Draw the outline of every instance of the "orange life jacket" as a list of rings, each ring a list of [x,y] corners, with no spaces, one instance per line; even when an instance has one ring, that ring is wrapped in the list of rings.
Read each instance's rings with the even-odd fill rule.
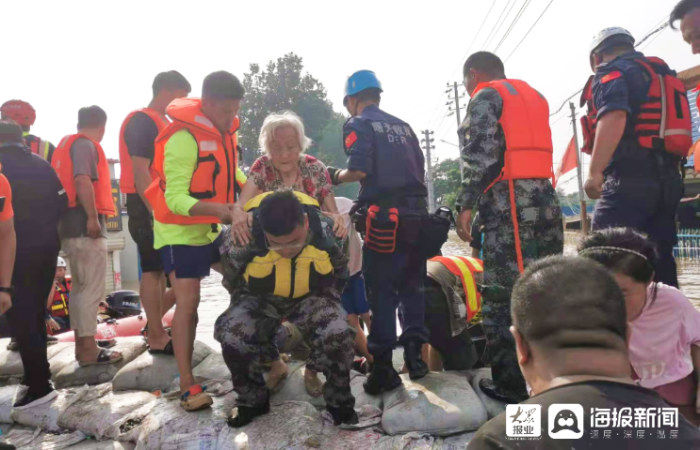
[[[437,256],[430,259],[430,261],[435,261],[440,263],[446,267],[450,272],[461,280],[465,296],[467,311],[466,321],[470,322],[481,309],[482,300],[477,285],[478,274],[483,272],[483,262],[477,258],[458,256]]]
[[[120,188],[122,193],[129,194],[136,193],[134,178],[132,158],[129,153],[124,134],[127,125],[134,115],[138,113],[144,113],[155,123],[159,134],[166,128],[169,122],[166,118],[156,111],[150,108],[143,108],[132,112],[125,118],[120,129],[119,140],[119,145],[120,167],[121,172],[120,177]],[[150,168],[151,180],[155,179],[156,173],[151,164]]]
[[[73,165],[70,150],[75,141],[80,138],[84,138],[90,140],[93,144],[98,154],[97,169],[98,179],[92,182],[94,192],[96,209],[99,214],[112,215],[116,214],[114,201],[111,190],[111,177],[107,160],[103,150],[99,143],[82,134],[78,133],[63,138],[54,152],[51,163],[52,167],[55,169],[68,197],[68,207],[77,207],[77,198],[74,178]]]
[[[175,214],[169,209],[165,199],[166,179],[164,168],[165,147],[171,135],[183,129],[191,133],[197,142],[198,160],[190,185],[190,196],[201,201],[225,204],[234,202],[234,187],[236,183],[237,153],[237,130],[239,126],[239,118],[235,118],[232,128],[223,135],[201,111],[201,100],[190,98],[179,98],[170,103],[166,111],[172,122],[160,134],[156,139],[154,160],[152,166],[157,176],[146,191],[146,196],[153,209],[155,219],[162,223],[187,225],[220,223],[219,217],[195,216],[186,216]]]
[[[503,100],[501,116],[499,121],[504,133],[506,144],[504,159],[504,166],[499,176],[486,188],[485,193],[498,182],[506,179],[509,184],[511,219],[513,224],[516,255],[519,271],[523,273],[524,269],[514,190],[514,179],[553,179],[553,149],[549,119],[549,107],[545,98],[527,83],[521,80],[503,79],[478,84],[471,96],[474,97],[479,90],[489,87],[495,89]]]
[[[687,157],[690,153],[692,140],[690,108],[684,85],[662,59],[655,57],[635,58],[635,62],[645,70],[651,80],[645,102],[640,105],[639,112],[630,120],[634,127],[634,135],[640,147],[663,151],[682,157]],[[597,122],[597,109],[593,103],[592,88],[593,77],[590,77],[584,89],[581,98],[581,105],[588,104],[587,115],[581,118],[582,129],[584,141],[583,152],[592,154]],[[602,78],[603,83],[607,77],[611,80],[625,75],[619,71],[614,71]]]
[[[60,283],[60,289],[54,289],[53,301],[50,310],[50,315],[57,317],[65,317],[69,315],[69,296],[72,285],[71,278],[66,277],[65,283]]]

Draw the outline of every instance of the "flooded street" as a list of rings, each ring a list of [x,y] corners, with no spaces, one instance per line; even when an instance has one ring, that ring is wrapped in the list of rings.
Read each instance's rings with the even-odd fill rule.
[[[199,308],[199,323],[197,329],[197,338],[218,349],[220,345],[213,339],[213,329],[215,320],[225,309],[229,303],[229,297],[227,292],[221,284],[221,276],[214,272],[211,276],[204,279],[202,283],[202,296]],[[700,310],[700,259],[689,259],[679,258],[677,260],[680,286],[682,290],[694,304]],[[449,239],[443,247],[443,252],[447,255],[467,255],[470,251],[470,247],[459,239],[455,233],[451,230]],[[567,232],[565,243],[565,253],[573,255],[578,238],[577,234]]]

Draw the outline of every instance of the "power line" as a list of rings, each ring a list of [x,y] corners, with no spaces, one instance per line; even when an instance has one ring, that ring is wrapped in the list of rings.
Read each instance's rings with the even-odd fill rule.
[[[551,1],[547,4],[542,12],[535,21],[515,47],[505,59],[506,62],[517,50],[529,35],[530,33],[535,27],[546,12],[554,1],[555,0],[549,0]]]
[[[531,1],[532,0],[526,0],[523,4],[520,9],[516,14],[516,15],[508,28],[495,48],[494,53],[498,51],[498,50],[510,33],[521,17]]]
[[[470,52],[477,39],[483,28],[486,23],[489,16],[495,6],[497,2],[495,1],[494,1],[484,17],[483,21],[482,21],[481,25],[475,34],[462,60],[465,60],[470,54]]]
[[[500,27],[500,25],[505,19],[510,12],[509,6],[512,8],[514,0],[508,0],[508,3],[506,3],[489,34],[487,36],[481,47],[485,49],[495,33]],[[506,10],[509,12],[506,14]]]

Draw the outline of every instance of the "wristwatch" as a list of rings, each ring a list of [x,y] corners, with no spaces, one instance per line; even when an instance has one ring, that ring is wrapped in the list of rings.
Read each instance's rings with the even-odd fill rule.
[[[5,292],[9,294],[11,296],[13,295],[15,290],[13,286],[8,286],[10,287],[0,287],[0,292]]]

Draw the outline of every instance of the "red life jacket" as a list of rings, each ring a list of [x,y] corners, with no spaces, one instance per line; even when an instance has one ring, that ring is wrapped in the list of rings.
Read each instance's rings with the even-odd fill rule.
[[[504,166],[499,176],[486,188],[485,193],[501,180],[508,180],[511,215],[514,231],[515,250],[519,271],[523,273],[524,267],[514,191],[514,179],[553,179],[553,149],[549,119],[549,108],[546,99],[526,82],[519,80],[503,79],[479,84],[471,94],[473,98],[479,90],[488,87],[495,89],[503,100],[503,106],[499,122],[503,130],[506,142],[506,148],[504,156]]]
[[[132,112],[125,118],[120,129],[119,140],[120,170],[121,170],[120,181],[120,189],[124,194],[137,193],[134,182],[133,165],[132,160],[127,147],[124,134],[127,125],[134,115],[138,113],[143,113],[153,120],[156,125],[159,134],[166,128],[169,122],[166,118],[156,111],[150,108],[143,108]],[[151,164],[150,170],[151,180],[155,179],[156,173]]]
[[[64,283],[59,283],[60,285],[58,289],[54,289],[53,301],[50,310],[51,316],[58,317],[65,317],[69,315],[69,296],[72,285],[71,279],[67,276]]]
[[[52,167],[55,169],[68,197],[69,207],[77,207],[77,197],[75,185],[72,160],[70,150],[73,144],[77,139],[82,138],[90,140],[97,150],[98,160],[97,165],[98,179],[92,182],[94,192],[96,209],[99,214],[110,215],[115,215],[115,207],[114,200],[112,196],[111,179],[108,162],[100,144],[79,133],[78,134],[70,135],[63,138],[54,152],[51,163]]]
[[[692,143],[691,120],[689,103],[683,83],[676,77],[676,73],[662,60],[656,56],[634,59],[647,73],[651,81],[645,102],[640,106],[639,112],[630,120],[634,127],[634,135],[639,145],[644,148],[664,151],[677,156],[688,157]],[[581,96],[581,103],[588,103],[588,114],[581,119],[584,142],[583,152],[592,154],[597,118],[597,111],[592,98],[591,77]],[[607,75],[611,80],[624,75],[620,72],[612,72]]]
[[[173,121],[156,139],[154,160],[152,166],[157,176],[146,191],[146,197],[153,209],[155,219],[162,223],[187,225],[220,223],[219,217],[195,216],[185,216],[176,214],[170,210],[165,200],[166,178],[164,168],[165,146],[172,135],[185,128],[197,141],[198,161],[190,183],[190,196],[205,202],[222,203],[234,203],[234,187],[236,183],[237,153],[237,131],[240,119],[235,118],[232,128],[223,135],[201,111],[201,100],[190,98],[179,98],[170,103],[166,111]]]

